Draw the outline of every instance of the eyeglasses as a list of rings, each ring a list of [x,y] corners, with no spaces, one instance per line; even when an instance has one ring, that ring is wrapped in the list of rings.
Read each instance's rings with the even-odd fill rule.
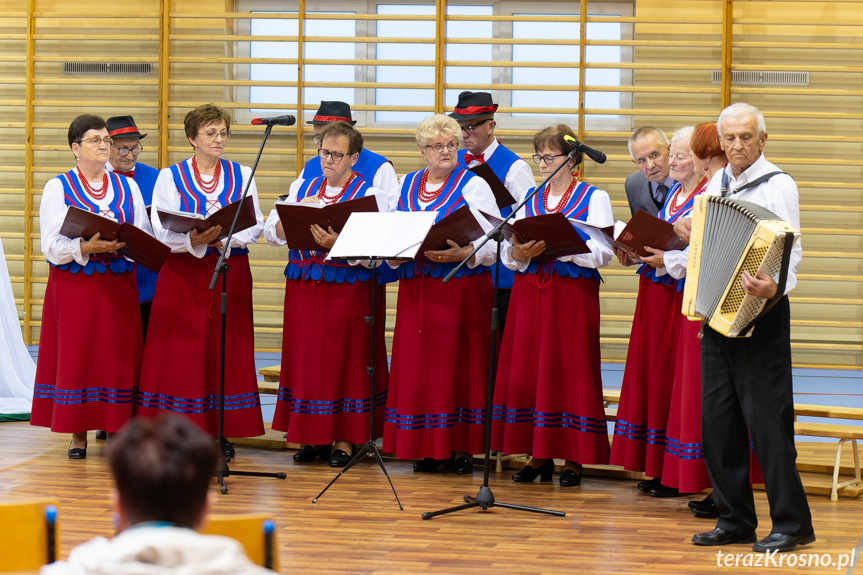
[[[438,153],[442,153],[444,149],[448,150],[450,152],[455,152],[458,148],[458,144],[455,142],[450,142],[445,145],[439,143],[432,145],[427,145],[422,148],[425,149],[431,149]]]
[[[138,156],[143,150],[143,147],[140,143],[131,148],[120,148],[115,146],[120,157],[125,156],[130,153],[134,156]]]
[[[338,152],[332,152],[322,148],[318,149],[318,154],[321,160],[326,160],[328,156],[332,157],[332,160],[337,163],[341,161],[345,156],[345,154]]]
[[[492,120],[492,118],[486,118],[486,119],[471,125],[461,126],[461,130],[469,134],[473,133],[475,129],[483,124]]]
[[[540,164],[542,160],[548,165],[552,164],[557,157],[564,157],[568,155],[566,154],[548,155],[542,156],[535,154],[531,157],[536,164]]]
[[[111,146],[113,141],[110,137],[104,138],[92,137],[94,138],[83,139],[78,141],[79,144],[86,143],[91,146],[98,147],[103,144],[107,147]]]
[[[204,137],[209,140],[214,140],[218,137],[220,137],[224,140],[228,140],[230,136],[230,132],[226,131],[209,130],[209,131],[203,133],[199,131],[198,135]]]
[[[313,141],[318,145],[320,145],[322,140],[322,136],[318,134],[317,134],[312,137]]]

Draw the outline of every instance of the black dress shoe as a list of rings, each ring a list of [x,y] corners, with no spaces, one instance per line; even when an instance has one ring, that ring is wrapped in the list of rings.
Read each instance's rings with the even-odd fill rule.
[[[804,536],[798,536],[780,533],[772,533],[763,539],[754,544],[752,548],[754,552],[784,552],[791,551],[799,545],[806,545],[814,542],[816,539],[814,532]]]
[[[354,455],[348,453],[343,450],[339,449],[332,452],[331,456],[329,460],[329,465],[332,467],[344,467],[350,462]]]
[[[95,439],[100,440],[106,440],[107,438],[107,432],[103,430],[96,430],[95,435]]]
[[[67,452],[67,454],[69,459],[86,459],[86,448],[72,448],[70,443],[70,447]]]
[[[756,542],[756,536],[754,532],[747,535],[738,535],[717,527],[713,530],[709,532],[696,534],[692,537],[692,541],[695,545],[708,546],[716,546],[728,544],[744,544]]]
[[[689,501],[688,506],[695,517],[704,518],[716,518],[720,517],[720,513],[714,503],[712,496],[708,495],[703,501]]]
[[[659,483],[658,485],[649,490],[649,494],[654,497],[662,498],[669,497],[677,497],[681,495],[681,494],[677,488],[669,487]]]
[[[554,464],[552,459],[548,459],[543,465],[536,469],[532,468],[529,464],[525,465],[523,469],[513,474],[512,479],[515,482],[532,482],[539,476],[542,481],[546,481],[551,480],[554,470]]]
[[[563,487],[579,486],[582,478],[582,474],[577,472],[572,469],[565,469],[562,473],[560,479],[560,486]]]
[[[313,462],[317,457],[322,461],[326,461],[330,459],[332,446],[329,445],[318,448],[312,445],[304,445],[300,450],[293,455],[294,462],[303,463]]]
[[[235,458],[235,449],[231,443],[225,438],[222,446],[223,454],[225,458],[229,460]]]
[[[428,473],[436,471],[438,467],[452,462],[452,458],[444,459],[423,458],[425,459],[414,462],[413,469],[416,472],[424,472]]]
[[[474,465],[471,459],[467,457],[459,457],[455,458],[452,469],[453,473],[458,474],[471,474],[474,470]]]
[[[655,487],[660,485],[661,478],[654,478],[654,479],[643,481],[637,483],[637,489],[641,491],[648,492],[648,493]]]

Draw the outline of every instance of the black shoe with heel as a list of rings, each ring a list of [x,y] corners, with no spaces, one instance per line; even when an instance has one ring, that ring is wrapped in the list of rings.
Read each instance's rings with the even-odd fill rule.
[[[84,448],[71,448],[72,442],[70,442],[70,446],[67,453],[69,459],[85,459],[87,454],[86,453],[86,443]]]
[[[413,467],[413,472],[421,472],[430,473],[436,471],[439,466],[450,464],[453,460],[452,458],[446,459],[442,459],[424,458],[424,459],[414,462]]]
[[[339,449],[332,451],[329,461],[329,465],[332,467],[336,467],[341,468],[346,466],[350,462],[354,455],[348,453],[343,450]]]
[[[523,469],[513,474],[512,479],[515,482],[532,482],[538,477],[540,477],[541,481],[551,481],[554,470],[554,465],[553,460],[549,459],[537,469],[532,468],[529,464],[525,465]]]
[[[576,472],[574,469],[565,469],[561,475],[560,480],[560,487],[567,487],[580,486],[582,478],[583,468]]]
[[[330,460],[332,446],[328,445],[318,448],[313,445],[304,445],[300,450],[293,455],[294,462],[299,463],[306,463],[313,462],[317,457],[322,461],[326,461]]]

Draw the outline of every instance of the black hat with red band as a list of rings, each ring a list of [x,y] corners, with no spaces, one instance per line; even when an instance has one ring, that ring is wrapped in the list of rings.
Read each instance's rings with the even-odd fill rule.
[[[453,112],[449,116],[457,121],[468,121],[493,115],[499,106],[493,103],[491,94],[487,92],[476,92],[464,91],[459,94],[458,101]]]
[[[321,101],[321,104],[315,115],[311,121],[305,123],[315,125],[338,121],[343,121],[355,126],[356,121],[352,120],[350,105],[346,103],[338,101]]]
[[[132,116],[128,115],[108,118],[106,122],[109,133],[109,137],[114,138],[133,137],[144,138],[147,134],[139,131]]]

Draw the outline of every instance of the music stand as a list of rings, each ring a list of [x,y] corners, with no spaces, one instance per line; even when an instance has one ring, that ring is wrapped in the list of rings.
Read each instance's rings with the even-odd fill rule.
[[[407,252],[412,248],[416,252],[434,220],[432,212],[421,218],[426,221],[411,226],[409,231],[413,238],[399,238],[402,243],[400,247],[391,247],[384,242],[373,247],[367,244],[355,250],[343,247],[347,244],[353,244],[355,240],[368,235],[372,229],[380,235],[385,235],[387,230],[377,227],[360,228],[360,220],[379,219],[375,216],[404,216],[405,214],[366,212],[358,212],[351,215],[330,252],[328,259],[335,259],[334,253],[339,253],[338,259],[368,259],[371,263],[371,316],[364,316],[370,327],[370,342],[371,356],[370,365],[366,367],[370,382],[371,400],[369,424],[369,440],[358,450],[353,455],[348,463],[312,501],[314,503],[345,473],[365,456],[373,457],[388,480],[400,509],[403,508],[376,444],[374,425],[376,360],[375,353],[375,336],[376,320],[375,316],[376,296],[378,289],[376,269],[379,261],[387,259],[404,259]],[[361,257],[346,255],[350,253],[355,254],[364,250],[378,255]],[[342,253],[338,250],[348,250]],[[391,255],[380,255],[386,253]]]
[[[216,475],[219,483],[221,493],[225,495],[228,491],[224,478],[231,475],[244,476],[266,477],[285,479],[287,475],[283,472],[265,472],[231,471],[227,464],[235,455],[233,447],[229,444],[224,436],[225,367],[226,346],[227,284],[227,274],[229,267],[225,260],[230,247],[230,243],[240,214],[240,209],[236,213],[230,229],[225,241],[225,248],[222,252],[215,266],[214,273],[209,288],[211,292],[215,290],[215,285],[220,274],[222,275],[222,285],[220,305],[221,324],[220,345],[219,401],[218,422],[218,447],[224,458]],[[265,130],[263,140],[241,198],[239,208],[245,200],[265,145],[274,124],[268,124]]]
[[[506,503],[496,501],[489,485],[491,450],[491,416],[497,363],[496,358],[496,337],[498,326],[498,304],[497,281],[494,282],[493,305],[491,317],[491,336],[489,356],[489,376],[485,417],[486,422],[483,484],[475,497],[465,495],[463,499],[466,503],[461,505],[435,511],[422,513],[422,519],[427,520],[437,516],[477,507],[483,510],[498,507],[551,515],[564,518],[565,512]],[[491,230],[466,258],[442,280],[446,283],[491,239],[497,243],[497,257],[495,263],[495,280],[498,279],[500,260],[500,245],[504,238],[501,230],[507,221],[514,218],[520,209],[571,159],[580,151],[579,146],[574,146],[566,158],[540,185],[535,187],[532,192],[528,194],[513,208],[512,213]]]

